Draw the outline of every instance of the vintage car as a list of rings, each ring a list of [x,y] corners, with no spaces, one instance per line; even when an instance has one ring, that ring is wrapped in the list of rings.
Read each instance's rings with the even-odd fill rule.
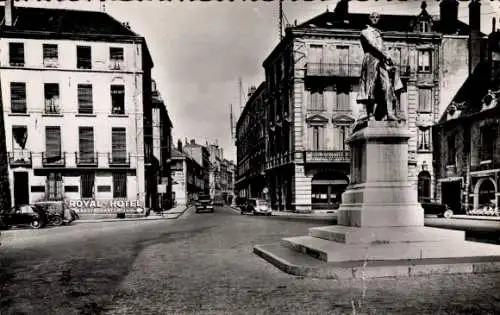
[[[7,211],[0,213],[0,228],[7,229],[13,226],[30,226],[35,229],[42,228],[48,224],[48,219],[46,211],[42,208],[36,205],[20,205],[13,208]]]
[[[241,207],[241,214],[250,213],[254,213],[252,214],[257,215],[261,214],[271,216],[272,214],[272,210],[267,201],[263,199],[253,198],[249,198],[251,199],[248,199],[245,205]]]
[[[208,211],[209,212],[214,212],[214,206],[213,201],[210,196],[211,195],[200,195],[199,194],[198,199],[195,204],[196,208],[196,213]]]

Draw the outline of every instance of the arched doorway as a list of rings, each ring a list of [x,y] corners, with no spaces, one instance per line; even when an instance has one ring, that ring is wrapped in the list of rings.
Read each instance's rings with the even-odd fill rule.
[[[430,202],[431,200],[431,176],[429,172],[427,171],[423,171],[419,173],[418,178],[418,198],[419,202]]]
[[[347,177],[343,174],[334,172],[320,172],[313,177],[311,184],[311,202],[313,210],[328,209],[336,209],[340,206],[342,193],[344,192],[349,182]]]
[[[475,199],[474,205],[475,209],[480,209],[484,207],[492,204],[496,204],[496,186],[494,181],[490,178],[482,178],[477,182],[474,193]]]

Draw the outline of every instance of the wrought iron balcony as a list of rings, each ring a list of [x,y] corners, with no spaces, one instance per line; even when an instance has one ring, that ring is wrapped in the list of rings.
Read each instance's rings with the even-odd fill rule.
[[[65,166],[66,161],[64,152],[42,152],[42,165],[50,167],[51,166]]]
[[[361,73],[361,64],[349,64],[335,63],[322,62],[318,63],[307,63],[306,74],[307,76],[326,77],[359,77]]]
[[[79,166],[97,166],[98,164],[98,155],[96,152],[90,153],[75,152],[76,165]]]
[[[45,114],[60,114],[60,105],[58,100],[52,99],[45,99]]]
[[[8,158],[9,156],[9,164],[12,166],[23,166],[28,167],[32,165],[32,152],[27,150],[16,150],[14,151],[9,153]]]
[[[346,150],[322,150],[318,151],[304,151],[304,161],[307,163],[327,163],[331,162],[340,163],[350,163],[350,151]]]
[[[130,154],[120,154],[114,153],[116,154],[110,153],[108,153],[108,163],[110,167],[115,166],[130,166]]]

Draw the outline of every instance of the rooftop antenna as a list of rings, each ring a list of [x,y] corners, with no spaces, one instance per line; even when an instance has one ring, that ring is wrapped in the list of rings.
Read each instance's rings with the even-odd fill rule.
[[[231,136],[233,140],[235,139],[234,130],[233,112],[233,108],[231,103],[230,106],[230,126]]]
[[[244,98],[243,93],[243,85],[241,77],[239,79],[239,99],[240,111],[243,111],[243,96]]]

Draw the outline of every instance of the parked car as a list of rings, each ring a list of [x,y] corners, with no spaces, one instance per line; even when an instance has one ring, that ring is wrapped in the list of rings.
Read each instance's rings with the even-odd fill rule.
[[[211,195],[201,195],[198,198],[197,202],[196,200],[196,213],[208,211],[209,212],[214,212],[214,208],[213,201],[210,196]]]
[[[235,203],[236,207],[237,207],[241,208],[245,206],[247,201],[247,198],[243,197],[236,197],[235,199]]]
[[[33,204],[43,208],[47,213],[48,219],[49,224],[57,226],[64,224],[69,224],[73,221],[79,218],[75,210],[67,208],[64,202],[60,201],[38,201]]]
[[[255,215],[261,214],[271,216],[272,212],[272,210],[267,201],[263,199],[253,198],[249,198],[246,203],[245,206],[241,207],[241,214],[249,213],[253,213]]]
[[[35,229],[41,228],[47,225],[48,219],[46,212],[41,207],[34,205],[20,205],[13,208],[7,211],[0,213],[0,228],[7,229],[13,226],[24,226],[28,225]]]
[[[225,203],[223,197],[221,196],[215,196],[214,199],[214,205],[219,206],[224,206]]]
[[[438,203],[434,202],[425,202],[421,203],[421,205],[424,210],[424,214],[435,215],[439,217],[451,218],[453,215],[453,210],[452,210],[445,204]]]

